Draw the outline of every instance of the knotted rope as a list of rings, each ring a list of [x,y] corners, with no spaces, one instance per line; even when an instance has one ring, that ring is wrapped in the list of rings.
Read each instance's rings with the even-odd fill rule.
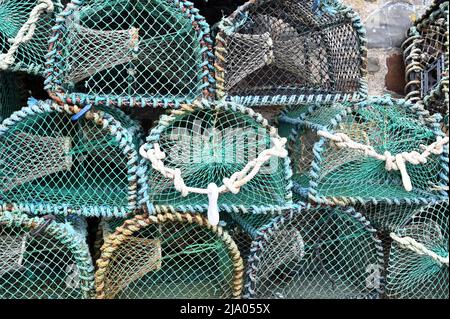
[[[377,153],[373,147],[353,141],[349,136],[344,133],[337,133],[333,134],[326,131],[318,131],[318,135],[333,141],[338,148],[348,148],[363,151],[365,155],[386,162],[385,168],[387,171],[396,170],[400,170],[403,185],[406,191],[412,191],[412,185],[411,180],[406,169],[406,163],[410,163],[414,165],[423,164],[427,162],[427,158],[432,154],[437,155],[442,154],[444,145],[449,143],[449,137],[447,136],[444,138],[438,136],[436,141],[427,146],[421,144],[420,146],[423,150],[422,154],[416,151],[408,152],[403,152],[394,156],[388,151],[386,151],[382,154]]]
[[[402,247],[410,250],[420,255],[426,255],[430,257],[434,260],[439,264],[449,267],[449,259],[448,254],[445,258],[428,249],[422,244],[418,242],[414,239],[408,236],[404,237],[398,237],[394,232],[390,233],[390,237],[395,241]]]
[[[217,204],[219,195],[226,192],[230,192],[234,194],[239,193],[241,187],[249,182],[258,173],[261,168],[272,156],[282,158],[284,158],[289,154],[285,148],[287,138],[272,138],[273,147],[265,150],[260,153],[257,158],[248,162],[242,170],[233,174],[228,178],[223,178],[223,185],[219,187],[214,183],[210,183],[206,189],[187,186],[183,180],[181,170],[169,168],[165,166],[163,161],[167,155],[160,149],[160,145],[154,142],[153,149],[145,150],[144,144],[140,149],[140,153],[142,157],[147,159],[152,163],[152,167],[161,173],[166,178],[172,179],[176,190],[180,192],[184,198],[190,193],[203,194],[208,195],[209,202],[208,211],[208,220],[214,226],[218,224],[219,220],[219,213]]]
[[[38,0],[38,5],[31,11],[28,19],[22,26],[14,39],[9,39],[8,42],[11,43],[11,46],[5,54],[0,54],[0,70],[5,70],[9,68],[15,61],[15,54],[19,48],[20,44],[26,43],[31,40],[37,27],[37,23],[41,15],[45,12],[50,13],[54,11],[54,3],[50,0]]]

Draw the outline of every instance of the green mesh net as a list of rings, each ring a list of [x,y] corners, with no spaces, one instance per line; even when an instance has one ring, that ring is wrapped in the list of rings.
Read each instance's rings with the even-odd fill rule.
[[[292,202],[290,164],[284,145],[286,141],[280,138],[273,127],[269,126],[267,120],[250,109],[239,106],[233,103],[223,102],[210,103],[205,101],[195,103],[191,106],[185,105],[168,116],[161,117],[158,125],[152,130],[140,152],[148,161],[147,183],[148,187],[143,196],[145,202],[154,204],[161,211],[188,211],[205,212],[208,208],[208,217],[216,205],[220,211],[267,213],[277,213]]]
[[[314,145],[320,140],[320,136],[316,132],[322,129],[331,129],[333,125],[340,116],[345,114],[345,110],[353,104],[347,102],[342,104],[334,103],[329,103],[323,104],[309,103],[288,107],[281,113],[278,119],[279,125],[279,134],[284,137],[288,138],[288,142],[287,146],[291,160],[293,173],[293,190],[297,197],[295,202],[307,200],[308,194],[309,183],[311,179],[310,173],[315,154],[314,153]]]
[[[321,204],[356,205],[370,205],[375,206],[383,204],[396,205],[425,204],[440,196],[445,196],[448,182],[448,139],[441,131],[438,124],[430,118],[422,118],[411,105],[403,100],[395,100],[387,96],[373,98],[345,108],[340,106],[341,111],[334,111],[330,108],[317,108],[305,116],[307,124],[310,130],[306,130],[306,137],[300,133],[296,146],[301,158],[294,154],[292,160],[297,174],[296,181],[308,195],[308,199]],[[313,156],[309,171],[305,165],[311,161]],[[314,134],[320,137],[318,141]]]
[[[201,215],[183,214],[163,214],[165,215],[136,216],[132,219],[128,220],[111,235],[106,238],[97,265],[96,280],[97,298],[140,299],[171,298],[195,299],[216,298],[237,298],[241,296],[243,284],[243,266],[239,251],[236,245],[229,235],[219,227],[213,226]]]
[[[407,40],[402,44],[403,52],[406,68],[406,82],[405,91],[407,99],[422,106],[432,114],[439,113],[447,120],[443,123],[448,132],[449,78],[449,1],[435,1],[409,31]]]
[[[50,42],[49,64],[50,68],[47,81],[47,88],[55,93],[54,98],[70,103],[91,103],[109,106],[176,106],[182,102],[189,102],[201,96],[209,96],[213,91],[210,82],[214,80],[212,63],[213,55],[211,51],[212,41],[209,36],[209,26],[190,2],[170,0],[87,0],[85,1],[72,1],[60,15],[54,28],[54,34]]]
[[[367,85],[364,79],[366,72],[366,64],[365,59],[367,54],[365,32],[359,17],[355,12],[337,1],[327,1],[330,10],[323,12],[312,11],[314,0],[259,0],[248,2],[218,24],[218,32],[215,46],[217,91],[219,97],[225,96],[244,105],[291,104],[313,100],[338,100],[354,99],[367,94]]]
[[[23,105],[26,94],[23,92],[23,88],[21,79],[21,75],[17,74],[18,73],[4,72],[0,71],[0,123]]]
[[[391,234],[392,242],[387,270],[386,287],[387,298],[418,299],[449,299],[449,293],[449,221],[448,198],[440,202],[428,205],[416,210],[410,219],[395,229]]]
[[[277,217],[270,222],[257,229],[258,234],[253,241],[247,267],[244,294],[246,298],[271,299],[303,299],[310,298],[314,299],[323,298],[329,299],[352,298],[378,298],[382,292],[383,282],[383,254],[381,242],[376,235],[376,231],[363,216],[352,209],[344,208],[314,207],[306,206],[299,210],[292,210],[283,216]],[[247,221],[252,224],[251,220]]]
[[[128,211],[137,208],[138,156],[136,143],[130,135],[130,128],[126,129],[122,127],[120,119],[100,111],[90,111],[78,120],[73,120],[72,115],[81,110],[67,105],[63,107],[47,102],[31,100],[29,106],[20,110],[4,121],[0,129],[0,201],[4,203],[12,203],[29,211],[64,212],[78,212],[86,216],[125,216]],[[130,126],[129,118],[124,117],[125,126]],[[120,115],[120,111],[115,111],[116,115]]]
[[[12,212],[0,211],[0,299],[77,299],[93,297],[94,287],[94,270],[86,241],[86,224],[84,220],[74,216],[65,217],[65,220],[55,221],[38,217],[31,217],[19,211]]]
[[[57,0],[0,0],[0,70],[7,70],[22,71],[34,74],[44,74],[45,66],[44,67],[45,59],[48,49],[48,40],[52,33],[51,29],[53,25],[55,14],[59,13],[62,9],[61,1]]]

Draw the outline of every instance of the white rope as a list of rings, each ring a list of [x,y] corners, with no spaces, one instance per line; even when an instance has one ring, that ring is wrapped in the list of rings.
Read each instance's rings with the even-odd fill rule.
[[[403,152],[394,156],[388,151],[386,151],[382,154],[377,153],[373,147],[353,141],[349,136],[343,133],[338,133],[332,134],[326,131],[318,131],[318,135],[324,137],[333,141],[338,148],[348,148],[363,151],[365,155],[386,162],[385,168],[387,171],[396,170],[400,170],[403,185],[406,191],[412,191],[412,185],[411,180],[406,169],[405,163],[410,163],[414,165],[422,164],[427,162],[427,158],[432,154],[438,155],[443,152],[443,146],[449,143],[449,137],[447,136],[444,138],[438,136],[436,141],[427,146],[421,144],[420,146],[423,150],[422,154],[416,151],[408,152]]]
[[[15,61],[15,55],[20,45],[27,42],[31,40],[33,36],[37,26],[37,22],[43,12],[50,13],[54,11],[54,3],[50,0],[38,0],[38,5],[31,11],[28,19],[22,26],[14,39],[9,39],[8,42],[12,44],[7,53],[3,54],[0,54],[0,70],[5,70],[9,68]]]
[[[398,237],[394,232],[390,233],[390,237],[395,241],[402,247],[410,250],[420,255],[426,255],[430,257],[441,265],[445,265],[445,266],[449,267],[449,257],[443,257],[430,250],[423,245],[412,238],[407,236],[405,237]]]
[[[289,154],[285,148],[287,138],[272,138],[273,147],[262,151],[257,158],[248,162],[242,170],[233,174],[228,178],[223,178],[223,185],[219,187],[214,183],[209,184],[207,189],[191,187],[185,185],[180,169],[166,168],[163,161],[167,154],[161,151],[158,143],[154,143],[153,148],[146,151],[143,145],[140,149],[140,153],[142,157],[147,159],[152,163],[152,167],[161,173],[164,177],[172,179],[176,190],[180,192],[184,198],[190,193],[204,194],[208,195],[209,200],[208,215],[209,222],[213,225],[217,225],[219,218],[218,207],[217,205],[219,194],[229,192],[235,194],[239,193],[241,187],[246,184],[254,177],[255,177],[261,168],[272,156],[282,158],[284,158]]]

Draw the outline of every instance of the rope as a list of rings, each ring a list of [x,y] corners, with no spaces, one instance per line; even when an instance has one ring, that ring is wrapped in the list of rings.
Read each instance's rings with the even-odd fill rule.
[[[0,54],[0,70],[6,70],[16,61],[14,56],[18,49],[21,44],[26,43],[31,40],[33,36],[36,29],[37,23],[42,13],[46,12],[50,13],[54,11],[54,3],[50,0],[38,0],[38,5],[31,11],[28,19],[22,26],[14,39],[9,39],[8,42],[12,44],[7,53],[3,54]]]
[[[248,162],[242,170],[233,174],[228,178],[223,178],[223,185],[219,187],[214,183],[210,183],[207,189],[191,187],[186,186],[181,175],[181,170],[165,167],[163,160],[167,155],[161,151],[158,143],[154,143],[153,149],[145,150],[145,145],[141,146],[140,151],[140,155],[144,158],[148,159],[152,164],[153,168],[161,173],[166,178],[172,179],[176,190],[180,192],[184,198],[190,193],[204,194],[208,195],[209,200],[208,215],[208,219],[211,224],[215,226],[219,223],[218,200],[219,194],[227,192],[231,192],[235,194],[239,193],[241,187],[249,182],[252,178],[256,176],[262,166],[273,156],[281,158],[287,157],[288,153],[285,147],[287,139],[285,138],[272,137],[273,147],[262,151],[256,159]]]
[[[110,299],[114,297],[108,293],[108,284],[107,277],[109,269],[114,260],[114,256],[119,247],[128,241],[132,239],[133,235],[140,230],[146,228],[151,225],[160,225],[166,223],[171,223],[192,224],[204,227],[224,242],[234,267],[232,283],[232,298],[237,299],[241,297],[243,285],[244,266],[240,252],[236,244],[230,235],[219,226],[215,226],[208,222],[202,215],[194,214],[166,213],[168,214],[148,215],[135,215],[132,219],[126,220],[122,226],[116,228],[115,232],[107,237],[101,249],[101,257],[96,261],[98,269],[95,274],[96,292],[97,299]]]
[[[382,154],[377,153],[373,147],[353,141],[349,136],[343,133],[338,133],[332,134],[326,131],[321,130],[317,132],[319,136],[329,139],[334,142],[338,148],[348,148],[363,151],[365,155],[386,162],[385,168],[387,171],[396,170],[400,170],[403,185],[406,191],[412,191],[412,184],[405,165],[406,163],[410,163],[414,165],[423,164],[427,162],[427,158],[432,154],[438,155],[442,154],[444,145],[449,143],[449,137],[442,138],[441,136],[438,136],[436,141],[427,146],[421,145],[420,146],[423,150],[422,154],[416,151],[408,152],[403,152],[394,156],[388,151],[386,151]]]
[[[449,257],[443,257],[428,249],[422,244],[418,242],[414,239],[408,236],[404,237],[398,237],[394,232],[390,233],[390,237],[395,241],[402,247],[410,250],[420,255],[426,255],[430,257],[434,260],[441,265],[445,265],[445,266],[449,267]]]

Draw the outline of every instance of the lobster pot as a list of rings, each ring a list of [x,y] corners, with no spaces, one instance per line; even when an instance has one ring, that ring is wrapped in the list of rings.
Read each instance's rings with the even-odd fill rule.
[[[56,14],[62,11],[62,5],[60,0],[1,0],[0,5],[0,71],[4,70],[23,71],[32,74],[36,74],[43,75],[45,70],[45,61],[48,48],[48,38],[51,36],[53,23]]]
[[[141,155],[147,159],[147,189],[144,193],[143,200],[156,206],[158,211],[182,211],[211,212],[211,207],[217,207],[219,211],[233,212],[278,213],[292,201],[290,163],[284,146],[285,140],[280,138],[273,127],[269,126],[267,120],[252,110],[232,103],[223,101],[211,103],[204,100],[174,111],[169,116],[163,115],[140,150]],[[218,193],[215,201],[213,192],[217,186]]]
[[[430,118],[422,118],[410,104],[404,100],[396,100],[386,97],[375,97],[346,109],[346,114],[335,118],[332,128],[317,130],[320,140],[314,144],[313,150],[314,158],[311,165],[308,195],[309,200],[320,204],[365,206],[372,208],[374,214],[383,214],[382,210],[388,207],[397,207],[428,203],[440,196],[445,196],[448,182],[448,139],[441,131],[438,124]]]
[[[247,105],[285,105],[315,100],[352,99],[367,95],[367,84],[363,78],[366,74],[366,57],[367,53],[365,31],[358,15],[350,8],[334,0],[328,1],[315,10],[313,0],[259,0],[249,1],[219,23],[215,42],[217,93],[220,98],[225,96],[234,101]]]
[[[320,103],[307,103],[296,106],[291,106],[282,111],[278,118],[279,135],[288,138],[287,146],[293,172],[293,184],[294,202],[304,201],[308,201],[308,191],[310,184],[311,177],[310,173],[314,157],[314,145],[321,139],[317,131],[330,129],[335,122],[346,114],[346,109],[354,104],[348,102],[343,103],[330,103],[324,104]]]
[[[376,236],[376,231],[362,215],[349,208],[338,208],[305,206],[298,210],[292,210],[282,216],[278,216],[269,223],[260,228],[252,244],[251,252],[247,264],[244,297],[262,299],[302,299],[379,298],[383,284],[383,255],[381,242]]]
[[[448,18],[449,12],[449,1],[435,1],[409,31],[407,40],[403,44],[403,53],[406,66],[406,81],[405,92],[409,100],[414,103],[418,103],[432,114],[438,113],[443,116],[446,129],[448,133],[449,79],[449,22]]]
[[[56,93],[53,98],[70,103],[93,103],[97,105],[126,107],[131,106],[174,107],[202,96],[209,96],[213,91],[210,82],[213,72],[212,40],[209,35],[209,26],[189,1],[161,0],[73,0],[58,17],[54,34],[50,42],[48,85],[47,89]]]
[[[11,203],[30,211],[38,211],[43,210],[54,213],[75,212],[88,216],[125,216],[129,210],[137,207],[138,157],[136,139],[131,137],[130,132],[138,130],[124,120],[126,129],[121,125],[120,118],[115,118],[104,112],[96,110],[89,111],[77,120],[72,116],[81,109],[66,105],[62,107],[50,102],[30,100],[29,106],[22,109],[3,122],[0,132],[0,146],[2,157],[0,161],[0,200],[4,203]],[[116,111],[116,115],[120,115],[120,111]]]
[[[205,218],[198,214],[173,214],[138,216],[124,222],[122,226],[117,228],[113,234],[106,238],[101,251],[101,256],[97,263],[96,282],[97,298],[153,299],[158,298],[190,298],[194,299],[215,298],[237,298],[241,296],[243,283],[243,266],[239,251],[236,245],[229,235],[222,228],[210,225]]]
[[[386,287],[387,298],[416,299],[449,299],[449,262],[448,258],[449,242],[449,224],[448,197],[444,200],[418,209],[409,220],[395,229],[391,234],[392,241],[387,270]]]
[[[26,94],[23,89],[23,84],[20,77],[17,73],[5,72],[0,71],[0,122],[1,122],[15,111],[19,109],[23,105],[25,94]]]
[[[79,217],[69,216],[58,221],[50,220],[39,217],[32,217],[20,211],[11,212],[1,211],[0,216],[0,299],[77,299],[92,298],[94,290],[94,270],[86,241],[86,221]]]

